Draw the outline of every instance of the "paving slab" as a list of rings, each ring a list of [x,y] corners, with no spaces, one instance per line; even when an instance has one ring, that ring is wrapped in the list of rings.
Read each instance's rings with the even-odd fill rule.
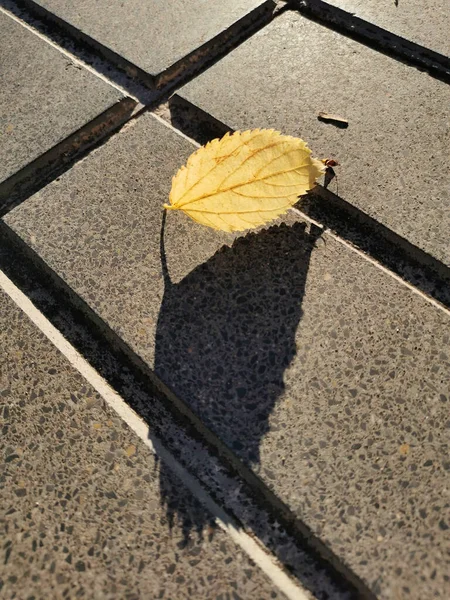
[[[125,97],[120,92],[88,71],[73,63],[63,54],[29,30],[0,11],[0,70],[1,74],[0,101],[1,110],[0,119],[0,204],[13,191],[12,179],[18,172],[102,114],[106,121],[119,120],[124,111],[120,101]],[[101,124],[96,122],[97,131],[84,131],[84,138],[77,141],[80,146],[103,131]],[[41,164],[25,173],[24,177],[36,177],[36,170],[57,159],[48,156]],[[70,155],[70,147],[63,150]],[[13,183],[17,184],[18,180],[14,179]]]
[[[233,129],[271,127],[307,140],[315,155],[336,158],[341,166],[337,168],[338,184],[331,182],[329,189],[443,263],[450,266],[450,213],[448,209],[450,196],[450,87],[427,75],[306,19],[294,11],[287,11],[206,72],[180,90],[180,97]],[[321,111],[338,115],[348,120],[348,128],[343,129],[317,119]]]
[[[224,41],[230,31],[238,32],[244,30],[264,13],[270,14],[276,4],[271,0],[226,0],[218,5],[207,0],[169,0],[163,3],[158,0],[117,2],[112,3],[107,0],[101,0],[94,3],[87,1],[74,3],[69,0],[26,0],[27,5],[42,11],[51,18],[56,18],[59,24],[68,25],[71,32],[92,43],[108,57],[126,66],[137,74],[139,69],[158,85],[166,83],[167,79],[178,74],[177,64],[198,49],[203,59],[205,45],[217,49]]]
[[[450,499],[449,475],[450,319],[447,313],[333,237],[306,231],[304,224],[295,221],[237,239],[231,247],[232,237],[197,225],[183,215],[172,211],[167,218],[162,252],[160,247],[161,207],[168,195],[172,175],[194,149],[190,142],[146,113],[81,163],[7,215],[5,221],[153,370],[259,477],[316,535],[382,599],[448,598]]]
[[[231,598],[266,599],[283,597],[225,532],[213,526],[209,535],[192,534],[187,538],[180,523],[169,521],[159,479],[161,465],[150,450],[126,425],[5,294],[0,292],[1,399],[0,418],[2,430],[0,445],[2,459],[0,468],[2,552],[0,568],[0,586],[2,598],[89,598],[98,599],[127,598]],[[207,512],[177,478],[164,468],[165,490],[170,490],[171,511],[179,509],[195,520],[197,513]],[[213,523],[211,515],[206,514],[206,519]]]
[[[400,0],[386,1],[382,3],[376,0],[331,0],[326,4],[335,6],[342,9],[408,40],[450,58],[450,39],[448,33],[450,26],[450,15],[448,0],[431,0],[426,3],[417,3],[406,0]]]

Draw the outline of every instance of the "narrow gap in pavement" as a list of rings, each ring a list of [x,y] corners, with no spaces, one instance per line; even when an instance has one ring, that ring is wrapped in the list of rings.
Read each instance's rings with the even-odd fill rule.
[[[144,104],[153,104],[157,101],[168,97],[170,93],[207,69],[248,39],[267,24],[285,8],[277,9],[273,0],[267,0],[243,18],[189,54],[170,66],[167,70],[154,77],[42,7],[31,0],[0,0],[0,5],[4,9],[63,49],[70,53],[118,86]]]
[[[280,533],[275,521],[279,521],[302,551],[306,551],[312,556],[316,566],[313,575],[301,571],[302,564],[286,564],[314,595],[321,595],[325,577],[342,590],[352,584],[352,597],[375,600],[375,596],[305,525],[294,518],[285,505],[210,432],[203,425],[188,408],[157,380],[118,336],[96,317],[92,311],[62,282],[56,283],[58,277],[3,224],[0,224],[0,266],[45,315],[105,378],[168,444],[171,451],[183,463],[183,453],[177,444],[191,440],[193,447],[199,444],[213,451],[211,459],[224,468],[229,478],[242,477],[253,493],[248,493],[256,513],[250,527],[260,539],[264,539],[271,551],[279,555],[276,539]],[[310,216],[322,222],[409,282],[445,305],[450,307],[448,284],[450,277],[448,268],[382,226],[329,192],[320,189],[317,194],[311,195],[302,209]],[[191,71],[185,70],[186,64],[178,65],[177,79],[164,81],[165,87],[153,96],[137,87],[133,88],[150,108],[161,104],[175,88],[208,67],[245,39],[236,40],[233,35],[225,52],[203,60]],[[196,125],[200,132],[185,132],[202,143],[227,131],[227,127],[198,112]],[[48,173],[39,185],[43,185],[68,168],[88,152],[84,146],[84,154],[73,154],[65,164]],[[106,67],[102,73],[110,80],[135,86],[133,78]],[[102,140],[94,139],[89,149],[104,142],[111,131],[102,131]],[[39,189],[31,185],[22,193],[27,197]],[[174,427],[183,432],[183,436],[167,434]],[[246,39],[265,23],[261,23],[246,33]],[[220,497],[220,491],[215,489],[216,499],[223,504],[225,499]],[[132,117],[131,113],[123,116],[121,123]],[[269,517],[261,519],[261,511],[267,511]],[[444,72],[440,66],[436,69],[442,78]],[[363,35],[361,42],[371,45]],[[237,515],[241,522],[246,525],[242,515]],[[62,150],[57,146],[54,150],[56,154]],[[150,82],[142,80],[144,86]],[[85,57],[84,51],[78,55]],[[178,126],[175,119],[172,124]]]
[[[332,231],[341,238],[349,242],[354,246],[397,275],[406,282],[437,301],[450,310],[450,268],[445,264],[413,244],[406,239],[327,189],[321,186],[316,186],[314,190],[298,203],[299,208],[310,217]]]
[[[321,0],[287,0],[287,6],[299,12],[305,17],[340,34],[350,38],[401,62],[427,72],[431,76],[445,83],[450,83],[450,58],[392,33],[372,23],[366,21]]]
[[[0,221],[0,269],[34,304],[88,362],[145,422],[177,460],[202,483],[216,502],[231,511],[247,532],[256,536],[302,584],[318,598],[326,597],[326,590],[333,590],[335,600],[376,600],[375,596],[359,578],[301,521],[294,516],[286,505],[205,426],[189,407],[172,393],[114,331],[109,328],[45,263],[34,251],[30,248],[5,224]]]
[[[81,159],[93,148],[104,142],[132,117],[137,103],[129,98],[124,98],[55,146],[25,166],[0,184],[0,218],[26,199],[70,168],[74,162]]]
[[[57,49],[129,96],[111,110],[107,111],[16,173],[0,186],[0,218],[62,174],[92,151],[107,142],[109,138],[131,119],[135,118],[147,110],[151,110],[167,100],[174,91],[211,66],[258,31],[283,10],[273,9],[274,4],[270,0],[209,42],[171,67],[168,71],[162,74],[163,85],[158,90],[156,82],[149,79],[149,75],[140,71],[133,65],[122,65],[106,52],[101,57],[96,43],[92,46],[69,25],[58,19],[31,1],[0,0],[0,10],[27,27]]]
[[[324,187],[318,185],[309,194],[299,200],[298,208],[309,217],[335,233],[413,286],[439,302],[446,308],[450,308],[450,268],[387,227]],[[234,130],[175,93],[166,105],[155,112],[189,137],[202,144]]]
[[[245,31],[235,32],[220,51],[210,54],[206,43],[197,63],[186,70],[177,66],[177,77],[158,90],[151,84],[152,89],[133,71],[133,77],[119,66],[92,53],[91,47],[75,36],[68,38],[66,24],[57,22],[53,17],[30,0],[1,0],[0,4],[7,11],[46,37],[57,46],[64,49],[121,89],[140,101],[144,105],[139,113],[130,114],[128,118],[135,117],[149,109],[201,145],[232,130],[197,107],[192,106],[173,92],[207,69],[283,12],[294,7],[307,17],[369,46],[377,45],[376,49],[411,64],[411,57],[427,61],[427,65],[435,65],[441,79],[450,81],[450,59],[416,45],[319,0],[291,0],[285,4],[281,2],[275,11],[264,11]],[[319,187],[302,206],[302,210],[310,217],[317,220],[419,289],[444,305],[450,308],[450,269],[329,191]],[[91,151],[106,142],[114,131],[105,129],[104,133],[73,155],[65,154],[62,161],[55,160],[52,170],[39,169],[40,181],[33,181],[29,174],[19,172],[13,179],[27,179],[25,187],[15,186],[13,197],[0,212],[1,216],[67,170]],[[60,145],[50,151],[56,160]],[[115,129],[128,120],[126,116],[117,124]],[[11,182],[6,182],[10,194]],[[45,156],[36,160],[38,165]]]

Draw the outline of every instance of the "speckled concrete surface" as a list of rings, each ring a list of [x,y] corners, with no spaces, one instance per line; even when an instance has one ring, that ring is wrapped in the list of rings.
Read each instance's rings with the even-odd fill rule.
[[[160,233],[163,203],[167,201],[172,176],[195,148],[190,142],[173,132],[149,114],[145,114],[131,122],[101,148],[6,216],[5,221],[34,245],[36,249],[97,312],[106,318],[116,312],[125,318],[120,322],[111,322],[113,329],[126,340],[138,339],[139,347],[145,348],[145,360],[154,364],[154,335],[164,291],[160,255]],[[173,213],[167,221],[166,241],[172,277],[178,282],[198,265],[204,262],[231,238],[205,228],[200,229],[201,239],[199,244],[199,229],[181,215]]]
[[[168,270],[164,289],[160,251],[161,204],[166,200],[172,175],[192,149],[189,143],[147,114],[6,217],[6,222],[142,357],[261,478],[303,520],[384,600],[446,598],[449,584],[449,488],[448,484],[450,319],[448,315],[331,237],[306,232],[302,223],[281,226],[237,240],[233,246],[217,251],[230,238],[194,224],[181,214],[169,213],[165,235]]]
[[[0,98],[1,113],[0,124],[0,183],[119,101],[123,96],[120,92],[88,71],[72,63],[69,59],[36,35],[3,13],[0,13],[0,69],[1,75]]]
[[[270,11],[274,4],[267,0],[224,0],[219,4],[206,0],[167,0],[163,3],[158,0],[115,2],[104,0],[93,3],[87,0],[75,4],[70,0],[34,0],[34,4],[42,7],[100,44],[151,75],[155,76],[163,72],[172,65],[208,42],[241,19],[245,19],[255,9],[265,4]]]
[[[418,3],[407,0],[394,0],[381,3],[377,0],[329,0],[328,4],[336,6],[389,31],[450,58],[450,38],[448,34],[450,27],[450,15],[448,0],[430,0],[425,3]]]
[[[433,256],[450,266],[450,247],[449,243],[450,215],[448,208],[450,197],[450,87],[429,76],[310,21],[293,11],[282,15],[180,91],[181,96],[233,129],[272,127],[307,140],[317,156],[337,158],[341,165],[337,170],[339,195]],[[349,120],[347,130],[317,120],[320,111],[337,114]],[[336,183],[332,182],[329,189],[336,193]]]
[[[1,348],[0,407],[1,438],[0,493],[2,547],[0,565],[0,587],[2,599],[33,599],[88,598],[92,599],[185,598],[223,599],[228,598],[268,599],[283,597],[221,529],[214,527],[200,536],[193,532],[187,539],[177,521],[169,523],[160,495],[159,464],[149,450],[56,350],[2,291],[0,295],[0,344]],[[206,512],[181,483],[165,469],[165,491],[171,490],[172,511],[196,518],[196,512]]]

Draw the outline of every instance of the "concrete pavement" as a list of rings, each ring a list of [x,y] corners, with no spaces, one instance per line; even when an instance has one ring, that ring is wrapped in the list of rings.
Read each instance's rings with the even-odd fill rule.
[[[97,17],[89,6],[29,0],[17,10],[42,15],[42,29],[36,32],[6,11],[0,12],[6,84],[0,93],[2,110],[3,202],[1,256],[17,252],[19,270],[6,268],[1,299],[2,420],[4,557],[0,579],[5,598],[143,598],[366,598],[383,600],[447,598],[449,593],[449,483],[450,315],[441,292],[449,275],[449,84],[398,59],[310,20],[295,8],[265,2],[236,2],[209,8],[146,5],[118,6]],[[217,131],[269,126],[307,139],[315,155],[336,157],[341,164],[322,199],[348,207],[348,214],[359,215],[402,243],[407,272],[410,248],[416,278],[432,276],[428,287],[400,279],[376,252],[372,257],[305,216],[302,203],[284,219],[258,232],[234,237],[198,226],[179,213],[161,214],[173,175],[197,145],[177,128],[176,110],[185,112],[184,132],[203,140]],[[92,387],[89,344],[78,355],[75,336],[53,337],[51,322],[60,308],[86,315],[85,326],[123,354],[123,388],[116,403],[113,381]],[[444,11],[425,37],[417,30],[412,9],[399,2],[392,16],[341,2],[332,3],[420,46],[448,57],[442,32],[450,15]],[[175,425],[164,428],[156,445],[140,434],[151,412],[130,413],[126,403],[140,382],[140,373],[151,382],[146,403],[160,405]],[[111,78],[76,59],[76,67],[45,33],[53,28],[110,62]],[[136,113],[137,97],[116,85],[122,68],[152,90],[152,102]],[[338,128],[316,118],[324,110],[348,118],[348,128]],[[59,308],[24,282],[41,279]],[[167,105],[168,86],[190,77]],[[19,288],[32,297],[35,307],[28,305]],[[100,356],[92,373],[103,372]],[[61,330],[78,329],[70,320]],[[194,56],[199,76],[190,72]]]

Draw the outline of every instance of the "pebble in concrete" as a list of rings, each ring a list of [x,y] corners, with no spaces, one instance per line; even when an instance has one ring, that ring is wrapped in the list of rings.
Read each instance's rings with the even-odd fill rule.
[[[327,3],[335,6],[404,38],[450,58],[450,41],[448,33],[450,26],[450,14],[447,0],[433,0],[429,2],[420,4],[399,0],[385,3],[381,6],[377,0],[331,0]]]
[[[232,245],[228,236],[194,224],[182,214],[169,213],[164,237],[168,271],[165,275],[160,248],[161,204],[167,200],[171,177],[194,149],[189,142],[146,113],[90,157],[6,216],[6,223],[141,357],[263,481],[302,520],[383,600],[398,597],[417,600],[430,596],[445,599],[448,586],[448,528],[450,524],[448,480],[450,328],[448,315],[334,238],[307,231],[299,221],[240,238]]]
[[[339,180],[330,184],[329,189],[439,260],[450,266],[450,246],[448,242],[450,215],[448,208],[450,196],[450,87],[429,76],[308,20],[295,12],[286,12],[206,72],[181,89],[180,96],[233,129],[271,127],[307,140],[317,156],[337,158],[341,165],[337,170]],[[348,128],[343,129],[317,119],[321,111],[338,115],[348,120]]]
[[[204,46],[217,47],[221,45],[232,27],[236,35],[244,30],[264,13],[268,14],[274,7],[273,0],[225,0],[218,5],[207,0],[169,0],[162,3],[158,0],[116,2],[112,4],[106,0],[100,0],[94,4],[88,0],[74,4],[69,0],[33,0],[30,4],[55,16],[60,24],[69,26],[72,33],[88,40],[111,59],[128,66],[129,73],[133,74],[133,65],[146,74],[158,85],[165,83],[167,79],[178,74],[178,68],[174,66],[200,48],[200,58],[204,55]],[[216,40],[217,36],[224,36],[223,41]]]
[[[88,71],[73,63],[65,56],[29,30],[4,14],[0,12],[0,34],[2,83],[0,87],[0,104],[2,108],[0,158],[0,201],[4,198],[3,189],[8,187],[8,179],[56,145],[107,110],[116,107],[118,121],[122,112],[120,101],[123,97],[121,93]],[[36,170],[32,170],[23,177],[36,177]],[[86,133],[86,138],[96,137],[94,133]],[[112,113],[109,118],[115,119]]]
[[[2,431],[0,446],[0,492],[2,545],[0,565],[0,586],[2,598],[130,598],[232,598],[284,598],[222,530],[213,526],[201,537],[195,532],[187,535],[179,521],[169,522],[164,504],[168,494],[172,512],[194,522],[201,516],[212,524],[212,518],[177,478],[164,468],[164,482],[160,478],[161,464],[139,438],[132,432],[2,291],[0,297],[0,345],[2,349],[0,387],[0,420]]]

